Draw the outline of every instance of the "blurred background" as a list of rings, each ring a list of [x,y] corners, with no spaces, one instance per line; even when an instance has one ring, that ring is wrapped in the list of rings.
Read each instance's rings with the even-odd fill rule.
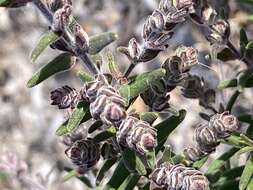
[[[0,8],[0,144],[0,151],[1,163],[9,163],[9,167],[20,172],[24,172],[28,180],[20,181],[13,176],[8,179],[0,174],[0,190],[30,189],[35,190],[45,189],[62,190],[73,189],[78,190],[87,188],[78,180],[74,178],[63,184],[63,176],[67,173],[63,172],[63,166],[71,166],[64,154],[64,145],[60,142],[63,140],[55,136],[55,130],[65,119],[68,114],[61,111],[50,105],[49,96],[50,91],[62,85],[69,85],[77,88],[82,85],[74,73],[75,69],[58,75],[31,89],[26,88],[27,82],[34,72],[44,64],[49,62],[58,52],[49,48],[43,54],[35,64],[30,62],[30,53],[42,34],[48,29],[48,23],[36,9],[31,4],[19,9],[11,9]],[[110,50],[114,55],[123,72],[129,63],[123,55],[116,52],[116,46],[127,46],[129,40],[133,37],[140,39],[143,22],[147,17],[158,5],[159,0],[74,0],[74,14],[90,36],[107,31],[113,31],[118,33],[119,39],[102,51],[106,62],[106,55]],[[199,50],[201,62],[209,66],[209,68],[199,66],[193,69],[194,73],[204,77],[210,86],[215,89],[220,80],[229,79],[235,76],[236,72],[245,66],[239,61],[231,61],[223,63],[215,59],[208,58],[215,50],[211,48],[209,44],[196,25],[190,21],[177,27],[175,34],[167,51],[162,53],[154,60],[145,64],[139,64],[133,73],[140,73],[158,67],[168,56],[172,54],[176,47],[182,44],[189,46],[193,46]],[[204,109],[198,105],[198,100],[185,99],[181,95],[180,89],[176,89],[171,95],[171,104],[178,109],[186,109],[188,113],[185,120],[178,129],[174,132],[169,141],[175,152],[179,153],[188,145],[192,143],[192,130],[201,120],[198,114]],[[234,0],[213,0],[209,2],[216,8],[222,7],[229,12],[229,20],[232,30],[231,41],[239,48],[239,31],[243,26],[246,30],[249,38],[253,40],[253,6]],[[241,105],[236,106],[235,111],[242,111],[252,112],[253,105],[247,102],[252,102],[252,91],[247,89],[240,99]],[[226,90],[223,94],[217,91],[216,106],[221,102],[227,102],[231,92]],[[91,172],[87,174],[91,179],[95,175]],[[219,155],[218,150],[212,157]],[[248,106],[242,108],[243,103]],[[222,150],[227,147],[218,147]],[[0,164],[0,169],[5,166]]]

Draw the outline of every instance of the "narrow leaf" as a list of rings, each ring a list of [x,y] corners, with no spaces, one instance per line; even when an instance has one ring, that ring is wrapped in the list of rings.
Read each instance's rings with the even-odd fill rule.
[[[220,84],[218,86],[219,89],[223,89],[227,88],[236,87],[237,85],[237,79],[230,79],[232,80],[227,80],[220,82]]]
[[[51,31],[47,31],[47,32],[43,34],[43,35],[36,46],[34,50],[33,50],[31,54],[31,58],[32,62],[35,62],[37,59],[46,48],[51,44],[59,39],[59,36],[55,33]]]
[[[133,190],[136,185],[138,182],[140,178],[141,177],[135,174],[130,174],[121,185],[118,189],[119,190]]]
[[[170,134],[184,119],[186,115],[186,111],[184,110],[180,110],[179,112],[179,116],[172,116],[167,119],[163,121],[154,127],[157,129],[157,135],[158,147],[156,148],[156,152],[162,148],[163,144],[166,140]]]
[[[89,54],[94,55],[100,52],[101,50],[114,41],[118,38],[117,34],[113,32],[107,32],[105,33],[93,36],[90,37],[89,44]]]
[[[143,112],[139,114],[141,120],[145,121],[151,124],[152,126],[152,124],[158,117],[158,113],[154,112]]]
[[[100,184],[100,183],[105,176],[106,174],[115,163],[116,163],[117,159],[118,158],[113,158],[115,159],[110,159],[105,161],[103,165],[99,171],[97,176],[96,179],[96,183],[97,185]]]
[[[89,109],[89,105],[86,103],[81,102],[81,103],[78,104],[76,109],[74,111],[70,117],[68,121],[63,124],[57,129],[56,133],[58,136],[62,136],[67,134],[68,133],[72,132],[76,127],[80,125],[81,122],[85,116]]]
[[[94,77],[89,74],[86,72],[82,70],[79,70],[77,73],[77,75],[82,82],[88,82],[94,80]]]
[[[134,173],[140,175],[146,175],[147,173],[146,168],[145,170],[145,165],[144,165],[139,157],[135,155],[135,154],[132,150],[128,149],[127,149],[122,153],[122,157],[126,168],[132,173]]]
[[[231,149],[222,155],[217,159],[213,161],[210,165],[206,174],[208,176],[214,180],[217,180],[218,176],[216,175],[225,165],[225,163],[239,150],[236,148],[231,148]]]
[[[112,176],[108,182],[105,187],[102,188],[105,190],[118,189],[118,188],[130,174],[130,173],[126,168],[124,162],[124,161],[122,158],[121,160],[114,171]]]
[[[43,67],[33,75],[26,85],[30,88],[31,88],[39,84],[50,77],[57,73],[68,70],[69,69],[73,66],[74,63],[71,61],[71,57],[70,54],[66,53],[63,53],[58,56],[53,60]]]
[[[113,127],[111,127],[106,130],[98,134],[94,137],[94,140],[99,143],[100,142],[104,141],[110,138],[115,136],[116,134],[116,129]]]
[[[128,85],[124,85],[119,89],[122,96],[125,97],[128,101],[136,97],[140,94],[144,92],[150,88],[150,86],[155,84],[160,79],[165,76],[165,70],[163,69],[158,69],[151,72],[142,74],[132,83]]]
[[[246,189],[248,185],[253,174],[253,157],[251,156],[248,161],[247,161],[242,174],[239,185],[239,189],[242,190]]]

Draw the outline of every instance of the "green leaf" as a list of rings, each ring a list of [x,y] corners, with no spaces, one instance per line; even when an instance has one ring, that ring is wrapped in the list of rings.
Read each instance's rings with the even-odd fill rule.
[[[199,160],[194,162],[192,166],[192,167],[196,169],[200,169],[206,162],[208,160],[208,156],[205,156],[205,157]]]
[[[56,133],[58,136],[62,136],[67,134],[68,133],[72,132],[76,127],[80,125],[81,122],[85,116],[88,112],[89,108],[89,105],[87,103],[81,102],[77,105],[77,107],[74,111],[70,117],[68,121],[63,124],[57,129]]]
[[[86,72],[82,70],[79,70],[77,73],[77,75],[82,82],[89,82],[93,80],[95,80],[93,79],[95,78]]]
[[[247,187],[247,190],[252,190],[253,188],[253,178],[252,178],[249,183]]]
[[[249,124],[253,124],[253,116],[249,114],[243,114],[238,116],[238,120],[241,122],[244,122]]]
[[[0,7],[16,8],[19,7],[24,6],[28,3],[24,1],[23,2],[19,0],[0,0]]]
[[[241,55],[245,55],[246,46],[248,43],[248,38],[245,30],[242,28],[240,31],[240,47]]]
[[[103,186],[103,190],[105,190],[118,189],[118,188],[130,174],[130,173],[126,168],[124,162],[124,161],[122,158],[121,160],[114,171],[112,176],[108,182],[104,188]]]
[[[46,48],[51,44],[59,39],[59,36],[55,33],[51,31],[47,31],[41,38],[35,48],[32,52],[31,54],[31,58],[32,62],[35,62],[37,59]]]
[[[161,160],[163,162],[167,162],[172,163],[173,162],[172,159],[172,151],[170,146],[169,145],[165,145],[165,150],[164,148],[163,154]]]
[[[97,185],[100,184],[100,183],[105,176],[106,174],[110,169],[117,161],[117,158],[113,158],[113,159],[106,160],[103,165],[99,171],[97,176],[96,179],[96,183]]]
[[[73,176],[74,178],[75,174],[77,178],[84,184],[88,187],[90,188],[94,188],[93,187],[90,181],[87,177],[83,176],[79,177],[78,176],[75,170],[74,170],[70,168],[66,168],[68,167],[64,168],[64,170],[70,173],[66,176],[65,175],[66,179],[68,177],[72,177]]]
[[[237,153],[239,155],[246,153],[253,152],[253,147],[247,146],[245,147],[240,149]]]
[[[145,121],[152,125],[152,124],[158,117],[158,113],[154,112],[143,112],[139,114],[141,120]]]
[[[242,190],[246,189],[250,181],[253,174],[253,157],[251,156],[248,161],[247,161],[242,174],[239,185],[239,189]]]
[[[184,119],[186,115],[186,111],[184,110],[180,110],[179,112],[179,116],[174,116],[174,115],[166,119],[154,127],[157,129],[157,137],[158,145],[156,149],[156,152],[158,152],[162,147],[164,143],[167,139],[170,134]]]
[[[226,107],[226,111],[230,111],[230,113],[236,101],[241,93],[240,91],[236,90],[232,96],[230,98]]]
[[[73,66],[74,63],[71,61],[71,57],[70,54],[66,53],[63,53],[58,56],[53,60],[43,67],[33,75],[26,85],[30,88],[31,88],[39,84],[50,77],[57,73],[68,70],[69,69]]]
[[[230,79],[232,80],[227,80],[220,82],[220,84],[218,86],[219,89],[223,89],[227,88],[236,87],[237,85],[237,79]]]
[[[98,129],[103,125],[103,122],[99,120],[97,120],[92,124],[91,124],[88,130],[89,135],[91,133],[92,133]]]
[[[91,36],[89,42],[89,54],[94,55],[100,52],[101,50],[114,41],[118,38],[117,34],[113,32],[105,32],[107,33],[98,34],[100,35]]]
[[[146,156],[147,163],[149,168],[152,170],[154,170],[156,163],[156,157],[155,150],[153,150],[148,152],[147,152],[145,156]]]
[[[138,77],[136,79],[134,82],[128,85],[122,85],[120,89],[120,93],[127,101],[128,102],[132,99],[136,97],[140,94],[144,92],[150,88],[150,86],[156,84],[158,80],[165,76],[166,71],[163,69],[156,69],[158,70],[150,71],[152,72],[142,74]]]
[[[138,156],[136,156],[135,152],[134,152],[131,150],[130,149],[126,149],[122,154],[122,156],[125,166],[129,171],[129,172],[137,174],[143,176],[141,175],[146,175],[147,173],[145,166],[141,160]]]
[[[136,185],[138,182],[140,178],[141,177],[135,174],[130,174],[121,185],[118,189],[119,190],[133,190]]]
[[[115,127],[111,127],[102,132],[98,134],[94,137],[94,140],[99,143],[100,142],[104,141],[110,138],[115,136],[116,135],[116,131]]]
[[[217,54],[217,59],[218,59],[225,62],[228,61],[236,59],[236,57],[233,53],[229,48],[224,48],[222,51]]]
[[[248,50],[253,51],[253,41],[251,41],[247,44],[246,49],[248,51],[250,51]]]
[[[219,176],[220,175],[216,175],[221,172],[222,168],[224,167],[226,163],[238,150],[237,148],[231,148],[231,149],[222,155],[217,159],[212,162],[209,166],[208,170],[206,174],[209,178],[209,180],[216,181]]]

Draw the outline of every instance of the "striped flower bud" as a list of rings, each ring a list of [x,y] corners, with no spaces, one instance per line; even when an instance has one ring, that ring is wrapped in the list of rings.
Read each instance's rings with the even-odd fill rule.
[[[121,47],[120,46],[119,51],[127,56],[129,60],[131,60],[133,62],[139,62],[139,58],[142,52],[142,49],[140,45],[135,38],[132,38],[129,42],[128,47]]]
[[[180,46],[180,47],[176,49],[176,53],[175,53],[177,57],[178,57],[182,60],[181,69],[182,71],[186,71],[190,69],[193,66],[198,64],[199,63],[198,60],[198,53],[197,49],[196,49],[192,47]]]
[[[59,109],[65,109],[70,107],[71,109],[75,108],[79,101],[79,94],[75,89],[68,86],[63,86],[51,92],[51,97],[50,97],[52,101],[51,105],[57,105]]]
[[[56,11],[53,16],[53,22],[51,27],[52,31],[59,33],[63,32],[64,31],[66,26],[68,26],[71,14],[72,14],[72,8],[69,4],[65,5],[61,8]]]
[[[164,21],[164,16],[162,12],[158,10],[155,10],[152,14],[152,15],[148,17],[147,21],[144,23],[142,35],[145,41],[153,41],[158,39],[159,38],[164,26],[165,20]]]
[[[46,4],[50,11],[54,12],[61,8],[65,5],[72,5],[72,0],[46,0]]]
[[[182,85],[183,88],[181,89],[182,93],[183,96],[187,98],[193,99],[200,98],[201,96],[204,92],[204,84],[202,79],[201,81],[201,78],[195,75],[193,76],[191,76],[185,80],[185,81]]]
[[[231,114],[227,111],[224,112],[220,114],[216,114],[213,116],[211,118],[209,122],[209,127],[210,127],[214,129],[216,133],[218,138],[225,138],[229,136],[234,132],[236,132],[239,128],[239,122],[237,118],[233,115]]]
[[[116,124],[121,121],[126,117],[125,106],[125,102],[123,98],[119,96],[119,92],[114,89],[113,87],[109,86],[103,86],[101,87],[100,87],[97,93],[97,97],[96,97],[95,101],[90,104],[90,110],[92,117],[96,119],[100,119],[104,122],[102,123],[109,125]]]
[[[163,163],[162,165],[155,169],[151,175],[150,176],[151,180],[159,186],[164,188],[176,190],[207,190],[209,185],[209,183],[207,179],[200,171],[190,168],[188,168],[180,164],[176,165],[172,165],[167,163]]]
[[[230,34],[230,26],[228,22],[224,20],[218,20],[212,27],[212,32],[207,37],[208,41],[212,44],[215,44],[222,45],[226,44],[229,38]]]
[[[219,143],[215,132],[213,129],[213,128],[208,127],[208,125],[204,125],[197,127],[195,131],[195,139],[198,145],[201,150],[202,151],[206,153],[210,153],[214,151],[215,151],[216,147]]]
[[[96,99],[98,90],[107,83],[106,82],[105,76],[101,75],[98,75],[94,78],[97,78],[93,81],[89,82],[84,85],[80,91],[81,99],[92,102]]]
[[[77,141],[68,148],[65,152],[67,156],[67,157],[71,159],[72,163],[79,167],[79,168],[83,170],[87,170],[94,166],[99,160],[100,158],[100,145],[94,142],[90,139],[86,139],[88,140],[79,140]]]
[[[172,7],[173,6],[173,2],[170,0],[161,0],[159,4],[159,11],[160,9],[163,13],[168,14],[168,13]]]
[[[170,8],[167,12],[166,19],[166,25],[171,27],[171,24],[173,28],[174,26],[174,24],[180,23],[185,21],[185,18],[190,14],[195,13],[195,7],[194,9],[195,4],[194,1],[190,0],[174,0],[172,1],[172,5]]]
[[[142,155],[144,155],[147,151],[151,150],[156,147],[157,143],[157,134],[155,129],[151,127],[148,123],[137,119],[131,116],[128,116],[121,124],[117,133],[117,139],[118,143],[122,145],[130,148]]]
[[[76,47],[75,48],[76,52],[78,55],[84,52],[87,52],[89,48],[89,39],[88,35],[84,30],[81,25],[77,24],[76,23],[74,27],[74,31],[75,45]]]
[[[186,159],[190,160],[194,162],[201,159],[202,158],[208,154],[206,153],[201,150],[199,150],[201,149],[197,146],[193,147],[188,147],[184,149],[184,154],[186,158]]]

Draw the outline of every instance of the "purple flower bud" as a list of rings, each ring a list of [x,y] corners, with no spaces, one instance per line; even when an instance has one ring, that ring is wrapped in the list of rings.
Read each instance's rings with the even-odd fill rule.
[[[230,35],[230,26],[228,22],[224,20],[218,20],[212,27],[212,33],[207,36],[207,40],[212,44],[214,44],[223,45],[227,43]]]
[[[51,105],[56,105],[60,108],[59,109],[73,108],[71,109],[75,108],[79,101],[79,94],[75,89],[68,86],[63,86],[51,92],[51,98],[52,102]]]

